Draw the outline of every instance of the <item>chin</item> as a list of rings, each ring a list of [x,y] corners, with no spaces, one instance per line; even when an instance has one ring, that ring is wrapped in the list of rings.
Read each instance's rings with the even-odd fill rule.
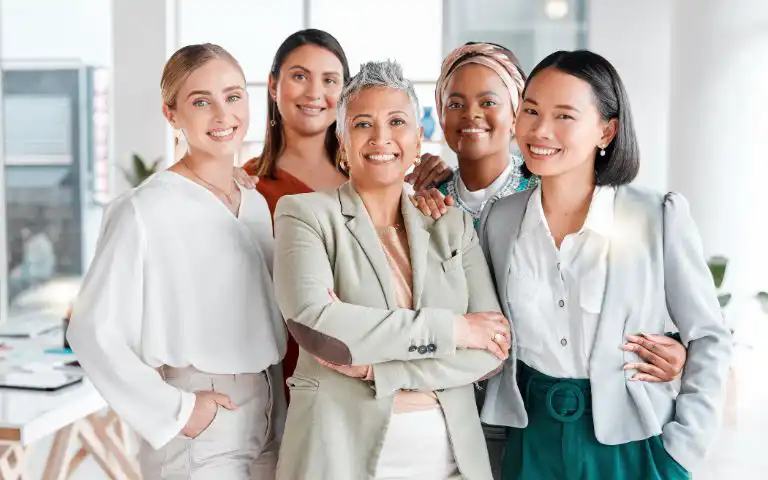
[[[313,119],[302,118],[294,125],[294,130],[305,136],[313,136],[325,133],[336,118],[330,120],[317,118]]]

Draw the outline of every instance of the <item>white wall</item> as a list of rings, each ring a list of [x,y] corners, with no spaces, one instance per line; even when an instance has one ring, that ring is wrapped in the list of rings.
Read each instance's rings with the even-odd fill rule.
[[[616,67],[628,91],[641,153],[641,167],[636,183],[660,190],[666,190],[668,185],[670,75],[671,26],[673,2],[669,0],[590,0],[588,48],[605,57]]]
[[[90,65],[106,66],[110,65],[111,37],[111,2],[107,0],[2,0],[0,7],[2,26],[2,56],[4,60],[77,60]]]

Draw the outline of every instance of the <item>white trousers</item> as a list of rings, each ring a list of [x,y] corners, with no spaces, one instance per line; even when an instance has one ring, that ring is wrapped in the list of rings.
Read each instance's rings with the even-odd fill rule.
[[[276,412],[281,409],[273,407],[273,397],[276,393],[279,399],[283,399],[281,384],[275,383],[269,371],[253,374],[214,375],[201,372],[191,367],[180,369],[164,367],[162,371],[167,383],[190,392],[211,390],[228,395],[238,408],[232,412],[220,406],[212,423],[199,435],[193,439],[180,434],[159,450],[155,450],[143,440],[139,457],[143,478],[147,480],[163,479],[176,480],[274,480],[282,426]]]
[[[443,413],[441,407],[429,410],[401,413],[393,413],[385,437],[376,471],[375,480],[393,480],[418,479],[445,480],[460,479]]]

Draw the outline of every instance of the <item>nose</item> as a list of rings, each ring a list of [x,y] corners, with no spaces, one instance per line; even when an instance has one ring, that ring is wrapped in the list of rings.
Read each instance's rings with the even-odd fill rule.
[[[547,139],[552,138],[552,131],[550,122],[546,119],[541,116],[537,116],[534,121],[531,127],[531,132],[537,137],[543,139]]]
[[[311,81],[307,83],[307,88],[305,92],[306,97],[311,100],[317,100],[321,98],[323,89],[322,78],[316,78]]]
[[[227,115],[227,108],[225,104],[216,101],[213,105],[213,115],[215,120],[223,124]]]
[[[371,136],[369,142],[370,146],[387,145],[391,143],[391,134],[389,126],[386,122],[376,122],[371,129]]]
[[[479,119],[483,117],[483,113],[482,108],[474,102],[470,102],[467,107],[463,111],[463,118],[467,120]]]

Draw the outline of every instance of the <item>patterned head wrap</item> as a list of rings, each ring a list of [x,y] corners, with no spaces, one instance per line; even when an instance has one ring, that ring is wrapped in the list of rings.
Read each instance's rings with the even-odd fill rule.
[[[519,97],[524,87],[524,81],[519,69],[516,58],[507,50],[497,45],[486,43],[471,43],[454,49],[443,61],[440,74],[435,92],[437,113],[439,118],[443,119],[443,98],[448,84],[452,76],[460,67],[471,63],[483,65],[491,69],[498,74],[507,88],[510,96],[513,113],[516,113],[519,103]]]

